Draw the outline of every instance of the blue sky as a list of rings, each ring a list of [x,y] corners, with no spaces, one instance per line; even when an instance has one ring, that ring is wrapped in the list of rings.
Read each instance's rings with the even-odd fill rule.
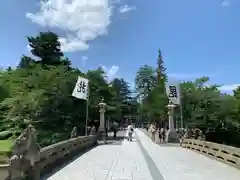
[[[35,36],[41,31],[51,30],[55,32],[60,36],[65,54],[72,62],[73,66],[78,67],[84,71],[91,68],[95,68],[100,65],[104,67],[110,79],[113,77],[122,77],[133,84],[136,72],[141,65],[146,64],[156,66],[156,60],[158,48],[161,49],[167,70],[169,74],[172,78],[183,80],[190,80],[200,76],[209,76],[212,83],[223,84],[222,90],[228,91],[240,83],[237,75],[239,71],[240,63],[240,53],[239,49],[240,41],[240,24],[239,20],[240,14],[240,1],[234,0],[155,0],[148,1],[137,0],[49,0],[42,3],[38,0],[27,1],[19,0],[9,0],[1,2],[0,20],[1,24],[0,35],[1,40],[0,63],[3,67],[12,66],[16,66],[22,54],[28,55],[27,42],[25,36]]]

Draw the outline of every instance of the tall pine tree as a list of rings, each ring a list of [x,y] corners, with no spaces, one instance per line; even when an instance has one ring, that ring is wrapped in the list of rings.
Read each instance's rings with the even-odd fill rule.
[[[63,58],[63,53],[61,50],[61,44],[60,44],[58,35],[50,31],[46,32],[40,32],[40,34],[38,36],[34,37],[27,37],[29,44],[29,45],[31,48],[31,53],[40,60],[41,63],[45,65],[57,65],[62,64],[61,61],[62,56]]]
[[[165,87],[165,83],[167,80],[166,69],[164,66],[164,64],[162,54],[160,48],[158,51],[157,66],[156,71],[157,75],[156,79],[157,81],[156,86],[152,91],[149,96],[149,100],[150,100],[154,103],[150,103],[154,110],[152,113],[152,116],[156,119],[154,120],[158,122],[156,123],[162,124],[167,118],[167,112],[166,105],[168,104],[168,100],[166,94]]]
[[[166,68],[165,69],[162,55],[160,48],[158,51],[157,66],[156,73],[157,71],[157,86],[160,86],[161,88],[161,93],[164,93],[165,95],[165,82],[167,81]]]

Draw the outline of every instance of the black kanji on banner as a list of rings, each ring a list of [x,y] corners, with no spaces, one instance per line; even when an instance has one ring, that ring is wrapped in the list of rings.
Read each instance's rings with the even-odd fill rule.
[[[80,92],[85,93],[86,91],[86,85],[84,81],[81,81],[78,85],[77,92]]]
[[[169,86],[169,97],[172,98],[177,98],[177,90],[176,86]]]

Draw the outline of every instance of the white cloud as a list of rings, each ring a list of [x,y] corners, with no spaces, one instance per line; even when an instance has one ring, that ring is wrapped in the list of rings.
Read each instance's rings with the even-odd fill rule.
[[[125,5],[119,8],[119,13],[124,14],[122,13],[126,13],[132,11],[136,9],[136,7],[127,5],[125,3]]]
[[[109,68],[105,66],[101,66],[105,72],[106,77],[108,82],[110,82],[115,78],[117,73],[119,69],[119,66],[114,66],[116,65],[112,66]]]
[[[27,48],[27,49],[30,53],[32,49],[28,43]]]
[[[229,7],[231,4],[229,0],[223,0],[220,5],[221,6],[225,7]]]
[[[238,87],[240,86],[240,84],[229,84],[227,85],[223,85],[220,87],[219,88],[220,91],[228,92],[234,90]]]
[[[40,2],[40,8],[39,12],[33,13],[27,13],[25,16],[33,22],[44,27],[57,28],[66,32],[66,37],[61,37],[60,39],[62,46],[63,52],[71,52],[79,50],[87,50],[89,47],[89,41],[93,40],[108,33],[108,28],[111,23],[112,9],[113,4],[111,4],[111,0],[45,0]]]
[[[82,60],[81,58],[83,64],[85,64],[88,59],[88,57],[86,56],[82,56]]]
[[[89,45],[85,42],[77,38],[73,39],[72,39],[68,37],[66,38],[62,37],[60,38],[59,39],[59,40],[61,44],[61,48],[63,52],[74,52],[78,50],[82,50],[83,51],[88,49],[89,47]]]

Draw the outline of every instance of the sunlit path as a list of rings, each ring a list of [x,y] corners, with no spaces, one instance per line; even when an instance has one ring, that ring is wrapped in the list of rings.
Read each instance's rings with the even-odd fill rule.
[[[118,180],[122,179],[127,180],[176,180],[176,178],[179,180],[212,180],[217,178],[219,180],[237,180],[240,176],[240,171],[223,163],[183,148],[175,146],[161,146],[152,142],[142,131],[136,129],[131,143],[125,139],[120,143],[116,143],[105,145],[101,145],[84,154],[48,178],[46,180],[77,180],[81,179],[88,180]]]
[[[141,131],[137,130],[137,134],[141,143],[151,157],[154,161],[162,175],[165,180],[211,180],[215,179],[222,180],[235,180],[239,179],[240,175],[240,171],[230,166],[223,163],[210,158],[187,149],[179,147],[166,146],[162,146],[155,144]]]
[[[143,155],[134,135],[132,143],[127,141],[128,140],[123,140],[122,143],[103,145],[97,147],[81,156],[74,161],[57,172],[48,178],[46,180],[77,180],[81,179],[88,180],[112,180],[116,179],[135,180],[152,180],[152,178],[146,162]]]

